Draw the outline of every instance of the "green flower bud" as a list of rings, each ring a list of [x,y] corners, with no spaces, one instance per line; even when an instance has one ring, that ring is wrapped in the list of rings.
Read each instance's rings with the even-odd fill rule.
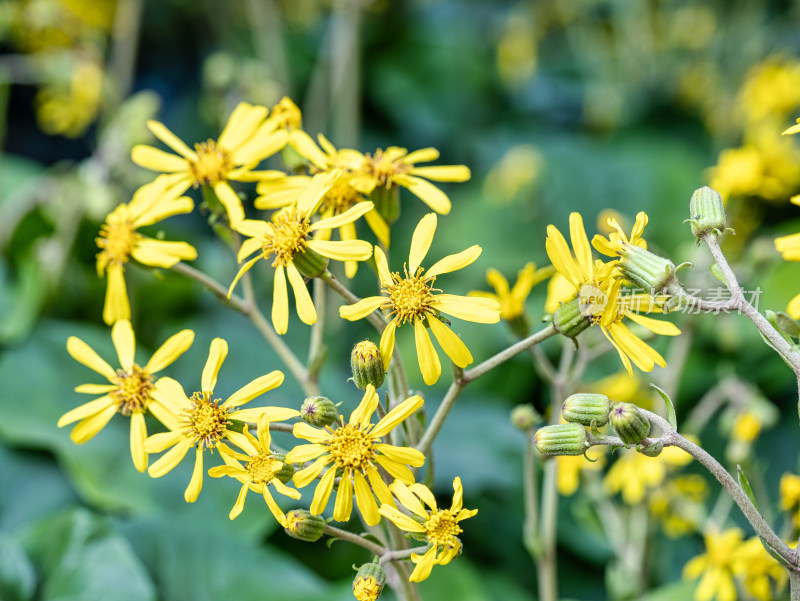
[[[540,428],[533,437],[533,444],[542,455],[571,455],[578,456],[584,454],[589,447],[586,428],[578,424],[559,424]]]
[[[572,395],[565,400],[562,406],[562,415],[566,421],[581,424],[585,426],[591,426],[594,422],[598,427],[605,425],[608,421],[608,415],[611,408],[611,404],[609,398],[602,394],[580,393]]]
[[[286,523],[285,530],[288,535],[294,538],[308,542],[314,542],[320,539],[323,535],[326,524],[325,520],[320,516],[312,515],[307,509],[294,509],[286,513]]]
[[[636,447],[637,451],[642,454],[649,457],[656,457],[662,453],[664,446],[660,440],[655,440],[652,444],[646,445],[640,445]]]
[[[300,410],[300,416],[303,421],[317,427],[325,427],[337,420],[338,414],[336,406],[330,399],[320,396],[314,396],[304,400]]]
[[[698,238],[710,233],[721,235],[727,228],[726,214],[723,202],[719,193],[708,186],[697,189],[692,195],[689,206],[690,216],[688,220],[691,225],[692,234]]]
[[[399,192],[399,186],[393,186],[389,187],[383,186],[377,186],[369,196],[369,200],[373,202],[375,208],[378,212],[390,226],[399,218],[400,211]]]
[[[580,299],[576,298],[558,307],[555,312],[553,318],[553,324],[556,330],[561,334],[567,337],[574,339],[583,331],[592,325],[591,316],[587,315],[583,312]]]
[[[647,437],[650,431],[651,426],[650,422],[646,419],[635,405],[628,403],[616,403],[610,412],[609,420],[615,432],[622,441],[627,444],[632,444],[639,443]]]
[[[351,365],[354,382],[359,389],[365,390],[370,383],[377,389],[384,383],[385,373],[382,356],[377,346],[369,340],[365,340],[356,344],[351,353]]]
[[[652,291],[656,294],[666,291],[673,292],[679,284],[676,275],[676,267],[672,261],[657,255],[636,245],[628,244],[620,252],[620,256],[624,259],[619,263],[619,268],[622,275],[633,284],[646,292]]]
[[[525,404],[523,405],[518,405],[512,409],[510,416],[511,423],[515,428],[526,431],[532,428],[535,424],[539,422],[541,418],[535,410],[530,404]]]
[[[284,484],[288,483],[294,475],[295,469],[294,465],[285,462],[285,454],[281,453],[272,453],[272,457],[282,462],[283,462],[283,467],[275,473],[275,477]]]
[[[328,259],[320,255],[309,248],[305,248],[304,252],[299,252],[293,255],[292,261],[295,266],[302,275],[307,278],[313,278],[321,276],[326,270],[328,263]]]
[[[359,569],[353,583],[353,594],[358,601],[374,601],[381,593],[385,584],[386,576],[382,567],[376,563],[363,564]]]

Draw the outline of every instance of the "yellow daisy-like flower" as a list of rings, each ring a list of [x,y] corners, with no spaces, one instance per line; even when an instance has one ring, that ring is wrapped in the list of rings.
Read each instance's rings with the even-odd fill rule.
[[[643,231],[648,222],[648,217],[645,212],[639,212],[636,217],[635,223],[632,229],[630,237],[627,236],[617,221],[615,217],[609,217],[607,220],[608,225],[616,231],[609,234],[609,238],[596,234],[592,240],[592,245],[598,252],[611,257],[619,257],[624,250],[625,246],[637,246],[644,249],[647,248],[646,242],[642,237]]]
[[[155,136],[179,155],[171,154],[150,146],[138,145],[133,148],[132,159],[136,164],[147,169],[170,174],[170,180],[183,191],[192,186],[197,187],[204,185],[211,187],[225,208],[232,228],[244,219],[244,211],[240,199],[228,181],[251,181],[259,177],[251,172],[262,160],[282,149],[287,142],[287,132],[277,128],[278,120],[267,119],[268,108],[242,102],[235,108],[218,140],[209,140],[195,144],[195,150],[191,149],[160,122],[148,121],[148,127]]]
[[[413,582],[419,582],[427,579],[434,565],[446,565],[460,553],[461,543],[457,536],[462,530],[458,523],[477,514],[478,510],[470,510],[463,508],[463,489],[460,478],[456,477],[453,482],[454,496],[450,509],[439,509],[434,496],[428,488],[418,482],[409,486],[397,479],[389,488],[402,505],[411,512],[411,517],[401,512],[395,506],[386,504],[381,506],[380,513],[401,529],[424,538],[432,546],[422,555],[412,554],[411,559],[417,565],[408,579]]]
[[[494,288],[495,294],[481,291],[473,291],[468,294],[472,296],[477,296],[492,299],[498,302],[500,306],[500,318],[507,321],[513,321],[525,316],[525,302],[534,286],[550,277],[554,272],[553,267],[547,267],[537,270],[535,263],[529,261],[519,273],[514,286],[510,287],[507,279],[496,269],[489,269],[486,274],[487,283]]]
[[[382,442],[383,438],[423,405],[423,399],[416,395],[405,400],[390,411],[373,426],[370,419],[380,403],[374,387],[370,384],[357,408],[351,413],[349,421],[334,428],[319,429],[302,422],[295,423],[293,431],[295,436],[313,443],[295,447],[286,456],[286,463],[301,463],[314,460],[310,465],[296,472],[293,481],[298,488],[305,487],[318,477],[327,464],[332,464],[322,476],[315,490],[310,510],[313,515],[321,514],[327,505],[338,473],[340,479],[332,518],[341,522],[349,520],[352,510],[352,499],[355,492],[356,504],[368,525],[374,525],[381,521],[375,497],[383,504],[394,505],[389,489],[378,471],[379,466],[395,478],[411,483],[415,479],[408,466],[421,467],[425,460],[424,454],[415,449],[390,445]]]
[[[378,583],[372,576],[365,578],[358,578],[353,585],[353,593],[355,598],[359,601],[375,601],[380,595],[384,587]]]
[[[140,188],[134,195],[130,203],[120,205],[108,215],[96,241],[100,251],[97,255],[97,271],[99,277],[107,275],[107,288],[103,313],[104,322],[111,325],[117,321],[130,319],[130,307],[124,277],[124,266],[131,258],[143,265],[168,269],[181,260],[194,260],[197,254],[195,248],[184,242],[171,242],[151,239],[139,233],[138,228],[153,224],[171,216],[190,212],[193,207],[192,199],[179,196],[183,191],[164,178],[158,178],[153,182]]]
[[[310,220],[326,192],[338,177],[338,173],[314,175],[296,205],[280,211],[272,218],[272,222],[245,220],[238,225],[237,230],[247,236],[238,253],[239,263],[252,254],[258,253],[241,267],[229,289],[229,297],[240,278],[259,260],[273,258],[272,265],[275,269],[272,314],[273,325],[279,334],[283,334],[288,330],[289,306],[286,282],[287,275],[294,292],[298,316],[305,323],[310,325],[316,322],[317,314],[304,280],[295,263],[315,254],[327,258],[343,261],[364,261],[372,255],[372,246],[367,242],[359,240],[349,240],[333,241],[311,238],[311,234],[319,230],[328,229],[350,224],[372,208],[372,202],[361,202],[339,215],[314,222]]]
[[[671,446],[665,448],[661,454],[656,457],[648,457],[634,450],[620,451],[617,459],[608,471],[604,479],[604,485],[610,494],[621,493],[624,502],[629,505],[635,505],[641,503],[649,491],[659,486],[664,480],[670,467],[679,467],[688,464],[692,459],[691,455],[677,447]]]
[[[760,601],[771,601],[775,598],[772,583],[774,582],[777,589],[781,589],[785,586],[788,579],[788,572],[777,560],[768,553],[758,537],[755,536],[743,542],[738,548],[735,559],[734,572],[743,578],[743,583],[748,592]],[[797,545],[796,540],[791,546]]]
[[[106,378],[111,384],[84,384],[77,387],[76,392],[103,396],[82,405],[64,414],[58,421],[58,428],[79,421],[70,434],[71,439],[79,445],[91,439],[118,413],[131,419],[130,440],[130,450],[134,465],[141,473],[147,468],[148,458],[143,445],[147,436],[144,414],[148,411],[164,423],[169,422],[169,413],[153,396],[154,386],[154,374],[171,364],[190,347],[194,339],[194,332],[187,329],[172,336],[154,353],[149,361],[142,368],[134,361],[135,337],[129,320],[119,320],[112,327],[112,338],[121,367],[115,370],[81,339],[73,336],[67,340],[67,351],[76,360]]]
[[[784,260],[789,261],[800,261],[800,233],[777,237],[774,242],[776,250],[781,253]],[[787,311],[790,316],[795,319],[800,318],[800,293],[791,299],[787,307]],[[800,206],[800,194],[791,198],[791,202],[796,205]],[[794,127],[800,128],[800,125]]]
[[[409,153],[406,149],[398,147],[390,147],[385,150],[379,149],[373,154],[362,155],[362,160],[356,171],[359,175],[360,182],[359,187],[370,193],[377,188],[391,189],[393,185],[405,187],[418,197],[434,211],[440,214],[448,214],[452,206],[446,194],[427,180],[442,182],[465,182],[471,177],[469,168],[463,165],[451,166],[437,166],[417,167],[416,163],[433,161],[439,158],[439,151],[433,148],[426,148]]]
[[[794,512],[793,518],[794,524],[800,524],[800,476],[789,473],[786,473],[781,476],[780,487],[781,508],[786,511]]]
[[[229,513],[230,519],[235,519],[243,509],[248,490],[262,494],[270,510],[280,524],[286,528],[286,516],[277,504],[269,489],[270,485],[283,495],[293,499],[299,499],[301,494],[283,483],[278,476],[285,465],[283,461],[277,458],[270,448],[271,438],[268,419],[266,415],[259,419],[257,429],[258,438],[254,437],[246,427],[243,432],[246,441],[238,437],[233,442],[238,445],[247,442],[245,446],[241,447],[245,454],[231,451],[220,454],[227,465],[212,467],[208,472],[211,477],[231,476],[243,484],[234,506]]]
[[[733,577],[736,560],[743,537],[743,532],[737,528],[733,528],[721,533],[710,531],[704,534],[706,553],[693,558],[683,568],[683,579],[690,580],[701,578],[694,595],[695,601],[709,601],[714,598],[720,601],[735,601],[737,597],[736,589]]]
[[[413,322],[419,366],[426,384],[433,385],[441,375],[441,364],[427,331],[426,324],[444,351],[457,366],[464,367],[473,362],[472,355],[460,338],[440,320],[440,312],[461,319],[481,323],[497,323],[500,318],[500,307],[496,300],[436,293],[440,291],[433,287],[437,276],[470,266],[480,255],[483,249],[475,245],[455,255],[448,256],[435,263],[427,272],[420,266],[432,243],[437,223],[437,216],[432,213],[424,216],[413,233],[408,264],[403,278],[398,272],[390,272],[385,254],[376,246],[374,254],[384,296],[367,297],[352,305],[339,307],[341,317],[351,321],[362,319],[380,307],[392,319],[382,333],[380,348],[386,369],[394,349],[396,328],[408,322]]]
[[[221,454],[232,454],[231,449],[221,442],[226,438],[234,442],[242,449],[251,445],[246,436],[232,429],[232,421],[257,422],[264,415],[271,421],[282,421],[299,415],[299,411],[278,407],[267,407],[244,409],[238,408],[264,393],[277,387],[284,381],[283,372],[275,371],[254,380],[234,393],[223,402],[215,398],[213,393],[219,371],[229,350],[225,339],[217,338],[211,342],[208,358],[202,373],[201,389],[188,397],[179,383],[171,378],[160,378],[151,396],[165,407],[167,413],[160,418],[170,431],[152,435],[145,442],[145,452],[158,453],[170,449],[148,468],[149,475],[156,478],[164,475],[178,465],[191,447],[196,449],[194,471],[184,496],[187,502],[195,502],[202,488],[203,468],[203,454],[206,449],[212,452],[218,448]]]

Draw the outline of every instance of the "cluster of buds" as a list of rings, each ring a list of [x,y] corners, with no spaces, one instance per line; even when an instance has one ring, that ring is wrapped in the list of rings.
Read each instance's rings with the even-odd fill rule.
[[[663,445],[660,441],[647,439],[652,425],[639,408],[630,403],[614,403],[604,394],[580,393],[567,397],[562,406],[562,415],[567,423],[547,426],[539,429],[533,436],[533,444],[540,453],[547,456],[566,455],[581,456],[594,444],[608,444],[608,439],[593,439],[599,427],[609,424],[619,440],[618,444],[622,446],[634,446],[640,452],[648,456],[657,456],[663,449]]]

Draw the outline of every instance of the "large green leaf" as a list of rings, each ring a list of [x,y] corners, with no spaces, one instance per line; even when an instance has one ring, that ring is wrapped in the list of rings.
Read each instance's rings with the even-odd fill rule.
[[[34,568],[31,562],[20,543],[8,533],[0,531],[0,599],[7,601],[28,601],[32,599],[36,588],[36,576]]]

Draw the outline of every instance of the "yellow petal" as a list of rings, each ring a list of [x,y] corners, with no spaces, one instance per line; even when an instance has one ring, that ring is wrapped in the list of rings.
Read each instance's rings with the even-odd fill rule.
[[[473,362],[473,358],[469,350],[459,337],[449,328],[432,315],[428,315],[427,321],[433,334],[444,351],[457,367],[465,367]]]
[[[412,492],[407,485],[398,480],[390,486],[390,490],[394,493],[400,503],[407,509],[420,517],[427,519],[428,513],[420,501]]]
[[[409,175],[399,175],[392,178],[392,181],[407,188],[435,212],[444,215],[449,214],[451,207],[450,201],[446,194],[429,182],[421,178]]]
[[[393,320],[387,324],[382,333],[379,345],[383,361],[384,369],[388,369],[391,357],[394,350],[395,342],[395,332],[397,324],[396,320]]]
[[[226,341],[221,338],[216,338],[211,342],[208,358],[203,370],[201,380],[201,388],[203,392],[212,392],[216,384],[218,373],[228,353],[228,346]]]
[[[185,329],[171,337],[161,345],[157,351],[152,356],[144,368],[144,370],[151,374],[158,372],[171,364],[191,346],[194,340],[194,331]]]
[[[395,506],[393,498],[388,486],[375,467],[369,466],[366,469],[367,477],[371,486],[379,501],[383,504],[393,507]]]
[[[261,241],[259,238],[253,237],[254,238],[249,238],[242,243],[237,254],[237,261],[240,263],[246,258],[258,251],[262,251]]]
[[[420,533],[425,532],[424,527],[410,517],[402,513],[394,507],[384,504],[379,509],[379,513],[388,519],[401,529],[410,532],[416,532]]]
[[[377,424],[371,432],[372,436],[382,437],[395,428],[417,410],[423,406],[424,400],[418,395],[414,395],[399,404],[387,413]]]
[[[215,184],[213,188],[218,198],[225,208],[231,226],[234,230],[243,221],[245,216],[241,201],[239,197],[227,182],[222,181]]]
[[[415,319],[414,322],[416,348],[419,366],[424,380],[427,385],[433,385],[438,379],[441,374],[441,366],[439,358],[434,348],[427,331],[421,319]]]
[[[293,148],[302,156],[313,163],[317,167],[322,170],[327,170],[328,166],[328,159],[309,135],[305,132],[301,130],[293,130],[289,136],[288,143]]]
[[[349,520],[352,512],[353,493],[350,472],[350,470],[345,470],[340,482],[336,497],[333,516],[335,521],[345,522]]]
[[[181,413],[183,409],[190,407],[190,402],[182,386],[174,379],[167,377],[161,377],[156,383],[155,389],[152,397],[175,413]]]
[[[116,373],[108,363],[104,360],[87,344],[84,341],[74,336],[68,338],[66,347],[68,352],[75,360],[103,376],[106,378],[113,383],[116,377]]]
[[[302,276],[292,262],[286,264],[286,269],[290,283],[294,292],[296,306],[298,315],[303,323],[310,325],[314,324],[317,319],[317,314],[314,305]]]
[[[268,112],[268,108],[261,106],[254,106],[245,102],[240,102],[234,109],[229,118],[218,140],[218,145],[229,151],[231,151],[237,148],[253,135],[254,131],[267,116]]]
[[[354,479],[353,483],[356,503],[367,525],[374,526],[380,522],[380,516],[375,498],[364,477],[360,472],[354,471],[353,475]]]
[[[471,175],[470,169],[462,164],[455,166],[435,166],[415,167],[410,173],[416,176],[435,181],[446,182],[464,182],[470,179]]]
[[[247,236],[260,239],[273,231],[272,225],[265,221],[261,220],[255,220],[247,219],[240,222],[235,229],[239,232]]]
[[[315,443],[313,444],[300,445],[290,450],[286,455],[285,463],[296,463],[301,464],[316,459],[329,450],[328,446]],[[308,440],[312,440],[298,432],[297,426],[301,424],[295,424],[295,436]],[[303,424],[309,427],[307,424]]]
[[[135,410],[131,415],[130,448],[132,458],[135,468],[140,472],[144,472],[147,468],[148,460],[148,456],[144,449],[144,442],[147,437],[146,426],[143,413]]]
[[[107,268],[106,272],[107,278],[107,288],[103,312],[103,317],[104,321],[107,325],[111,325],[117,321],[123,319],[130,319],[130,308],[127,294],[122,265],[111,263]]]
[[[197,447],[196,450],[195,464],[190,482],[185,491],[184,496],[186,502],[191,503],[196,501],[202,489],[203,477],[203,447]]]
[[[104,396],[83,404],[69,411],[60,417],[56,426],[60,428],[73,422],[85,419],[93,415],[104,412],[111,407],[116,408],[116,403],[108,396]]]
[[[285,515],[275,501],[268,488],[265,484],[262,493],[266,503],[274,517],[284,528],[287,524]],[[272,481],[281,484],[279,480],[276,479]]]
[[[288,307],[288,294],[285,273],[285,269],[283,265],[278,265],[275,270],[273,296],[272,319],[273,325],[278,334],[285,334],[288,329],[289,312]]]
[[[480,255],[483,249],[479,246],[475,245],[457,254],[448,256],[442,259],[436,263],[429,269],[425,275],[426,278],[431,278],[444,273],[449,273],[466,267],[472,264]]]
[[[104,394],[118,388],[114,385],[108,384],[83,384],[75,387],[74,391],[78,393],[89,394]]]
[[[246,403],[264,393],[281,385],[284,379],[284,374],[276,370],[252,381],[229,397],[222,405],[225,409],[233,408]]]
[[[167,241],[156,240],[143,238],[137,244],[130,255],[140,264],[150,266],[168,269],[181,260],[194,260],[197,256],[197,251],[193,246],[185,242]]]
[[[338,174],[324,172],[314,175],[308,185],[303,191],[297,203],[297,207],[304,215],[308,215],[312,214],[321,201],[324,195],[337,178]]]
[[[292,409],[280,407],[256,407],[258,408],[240,409],[229,414],[230,418],[253,423],[257,423],[262,417],[266,416],[268,420],[272,422],[281,421],[299,416],[299,411]]]
[[[500,304],[491,299],[475,297],[468,297],[446,294],[439,294],[434,297],[434,307],[442,312],[459,319],[472,322],[489,324],[499,322],[500,318]]]
[[[336,469],[330,468],[322,477],[315,490],[311,505],[310,510],[313,515],[318,515],[324,511],[333,488],[335,473]]]
[[[71,440],[77,444],[82,444],[89,440],[102,430],[105,426],[117,412],[117,406],[113,404],[98,412],[83,419],[74,427],[70,434]]]
[[[440,155],[438,150],[432,147],[427,147],[427,148],[416,150],[406,155],[403,160],[403,163],[409,164],[413,164],[421,162],[429,162],[437,160]]]
[[[424,485],[420,483],[414,483],[408,486],[409,490],[426,503],[431,510],[435,512],[438,511],[438,507],[435,498],[429,489]]]
[[[414,232],[412,238],[409,259],[409,273],[414,275],[427,254],[432,243],[437,224],[437,218],[435,213],[430,213],[421,219]]]
[[[570,236],[577,263],[581,270],[584,283],[588,280],[593,271],[591,252],[591,248],[586,234],[581,215],[576,212],[570,213]]]
[[[126,320],[120,320],[113,325],[112,332],[112,338],[121,366],[126,372],[130,373],[133,367],[135,351],[135,337],[130,322]]]
[[[794,134],[800,132],[800,120],[798,120],[798,123],[788,128],[782,132],[782,135],[789,135]]]
[[[343,261],[362,261],[367,260],[372,256],[373,250],[372,245],[368,242],[360,240],[351,240],[329,241],[314,239],[307,242],[309,248],[323,256],[334,260]]]
[[[344,305],[339,308],[340,317],[347,320],[354,321],[364,318],[381,306],[387,297],[376,296],[363,299],[352,305]]]
[[[382,443],[374,445],[375,450],[381,453],[393,461],[415,467],[421,467],[425,461],[425,457],[423,453],[416,449],[407,447],[399,447]]]
[[[271,156],[280,151],[285,146],[289,136],[285,130],[269,131],[274,128],[271,124],[265,123],[255,132],[250,140],[245,144],[241,146],[231,154],[231,159],[234,164],[254,165]],[[247,176],[240,178],[246,181],[253,181],[249,176],[249,170],[247,170]],[[240,179],[239,174],[230,174],[231,179]]]
[[[645,327],[651,331],[659,335],[675,336],[681,333],[679,329],[673,324],[669,322],[658,320],[639,314],[630,312],[632,313],[626,313],[626,317],[639,324]]]
[[[368,212],[373,210],[374,206],[372,202],[365,201],[356,204],[345,212],[326,219],[321,220],[312,225],[312,230],[323,229],[333,229],[341,227],[346,224],[350,224]]]
[[[547,227],[546,251],[549,258],[555,269],[575,286],[578,287],[585,283],[583,271],[576,262],[563,236],[558,229],[551,225]]]
[[[382,244],[387,247],[390,245],[390,228],[386,222],[377,210],[373,209],[364,215],[365,220],[372,231]]]
[[[174,468],[183,458],[192,445],[189,440],[183,437],[166,453],[162,456],[148,468],[148,474],[152,477],[157,478],[163,476]],[[144,449],[148,449],[147,441]]]
[[[393,285],[393,279],[390,272],[387,259],[382,249],[376,246],[374,249],[374,257],[381,285],[381,286],[386,287]]]
[[[233,520],[240,515],[243,509],[249,487],[249,482],[245,482],[241,488],[236,501],[233,507],[229,513],[229,519]]]
[[[190,168],[186,159],[153,147],[145,145],[136,145],[132,150],[131,158],[135,164],[146,169],[162,172],[177,172],[186,171]]]
[[[391,476],[409,484],[414,482],[414,475],[408,467],[391,459],[385,455],[378,455],[375,459],[379,465],[383,467]]]
[[[227,296],[230,298],[235,287],[239,280],[246,272],[250,270],[257,261],[263,258],[262,254],[257,256],[251,259],[242,266],[235,277],[228,290]]]
[[[450,512],[455,513],[461,510],[463,502],[463,487],[461,482],[460,477],[456,476],[453,481],[454,495],[451,507]]]
[[[182,156],[190,160],[197,160],[197,155],[189,147],[167,128],[161,123],[156,121],[150,120],[147,125],[151,132],[159,139]]]
[[[317,459],[310,465],[296,472],[295,473],[292,480],[297,488],[303,488],[313,481],[319,474],[327,463],[328,463],[333,459],[329,456],[322,456]]]
[[[599,253],[612,257],[618,257],[617,247],[604,237],[598,234],[592,238],[592,245]]]
[[[369,423],[372,415],[375,411],[379,403],[379,398],[373,385],[368,383],[362,399],[357,407],[351,413],[348,424],[352,426],[356,426],[365,429]]]
[[[794,319],[800,318],[800,293],[790,300],[787,306],[787,313]]]
[[[150,454],[162,452],[168,448],[179,443],[184,437],[182,432],[178,431],[172,431],[153,434],[146,439],[143,444],[143,448],[145,452]]]

